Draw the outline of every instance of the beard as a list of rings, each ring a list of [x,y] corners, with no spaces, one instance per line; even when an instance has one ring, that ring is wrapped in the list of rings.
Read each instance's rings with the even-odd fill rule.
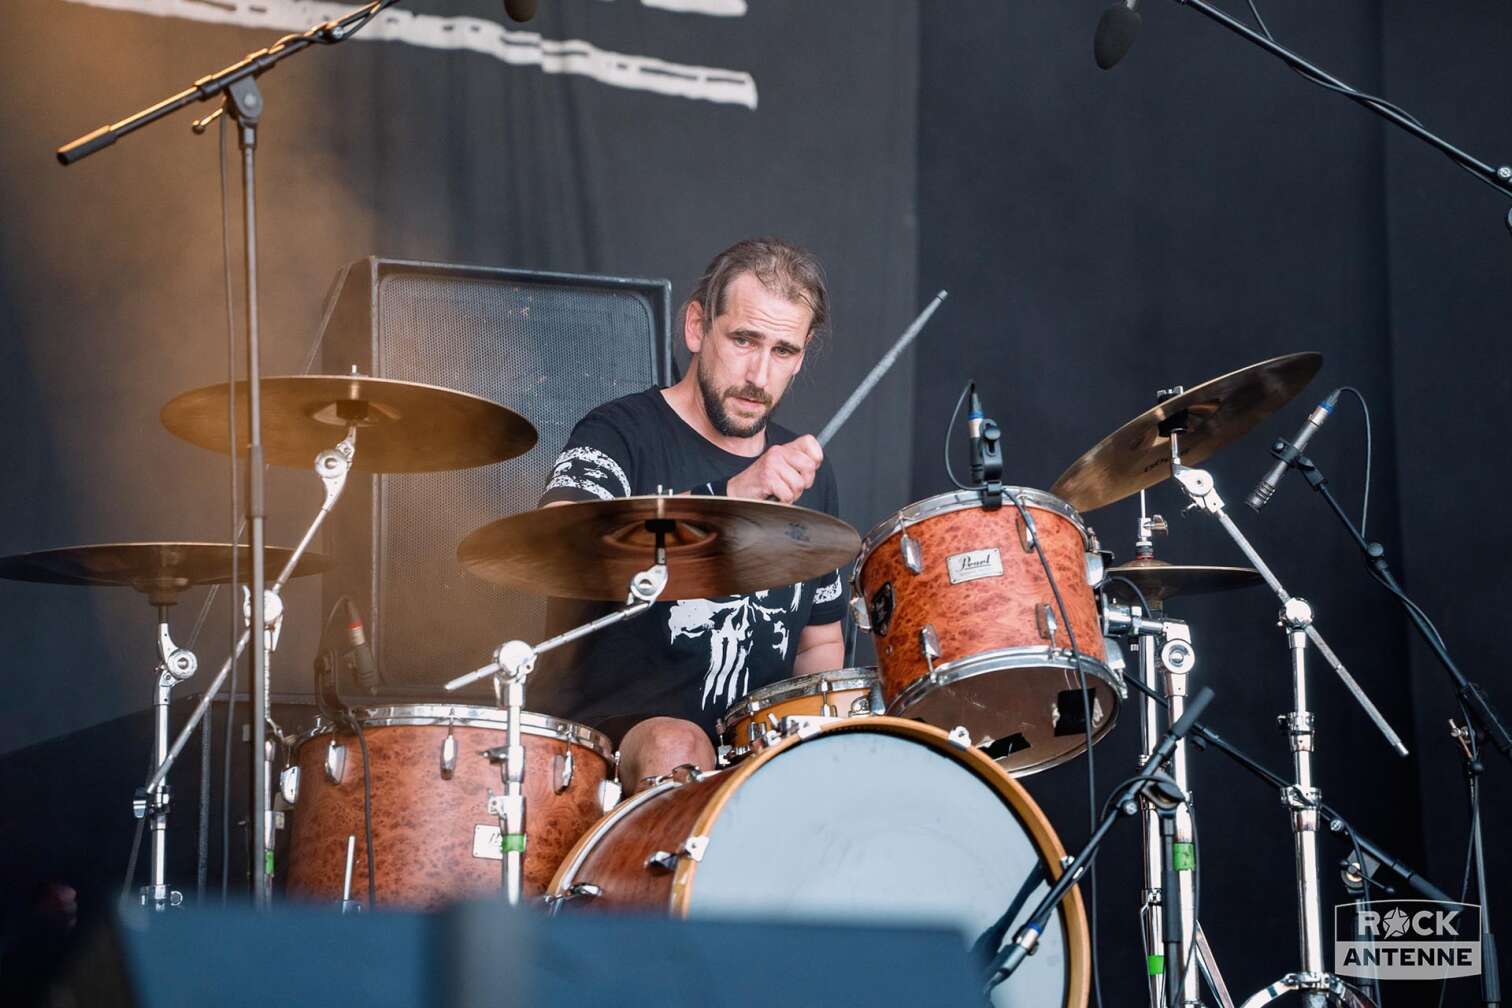
[[[764,430],[774,406],[772,397],[760,389],[747,385],[720,390],[715,388],[705,373],[700,358],[697,373],[698,385],[706,412],[713,426],[722,436],[744,438],[753,437]],[[725,408],[725,400],[735,396],[761,402],[767,407],[759,417],[751,421],[738,420]]]

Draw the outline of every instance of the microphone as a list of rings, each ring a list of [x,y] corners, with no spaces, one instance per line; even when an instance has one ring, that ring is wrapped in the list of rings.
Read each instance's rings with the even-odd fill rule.
[[[1134,43],[1142,20],[1138,12],[1139,0],[1121,0],[1103,12],[1099,19],[1094,39],[1094,55],[1097,66],[1104,70],[1110,69],[1123,59]]]
[[[347,638],[351,648],[348,654],[355,671],[355,679],[359,686],[367,690],[370,695],[376,695],[379,679],[372,651],[367,641],[361,617],[354,603],[347,599],[346,605],[348,616]]]
[[[536,0],[503,0],[503,8],[510,19],[516,22],[526,22],[532,20],[536,14],[537,4]]]
[[[1303,450],[1331,414],[1340,394],[1337,388],[1312,411],[1291,443],[1299,453]],[[1278,460],[1256,486],[1246,499],[1247,505],[1257,513],[1266,505],[1275,493],[1288,467],[1286,462]]]
[[[967,416],[967,423],[970,446],[970,466],[971,480],[973,484],[981,484],[984,480],[984,461],[982,439],[982,433],[984,418],[982,405],[973,381],[969,393],[970,401]]]

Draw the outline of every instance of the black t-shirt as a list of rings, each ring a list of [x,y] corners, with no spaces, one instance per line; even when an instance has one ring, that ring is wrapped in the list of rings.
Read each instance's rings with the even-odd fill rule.
[[[833,623],[841,619],[847,598],[839,570],[807,582],[736,597],[656,603],[649,611],[544,655],[528,686],[528,707],[597,727],[618,739],[632,723],[654,715],[677,717],[698,723],[713,737],[715,722],[736,700],[758,688],[792,676],[799,635],[806,626]],[[577,424],[550,475],[542,503],[688,491],[703,492],[749,467],[756,459],[726,452],[686,424],[655,387],[599,406]],[[548,603],[547,632],[551,635],[616,609],[614,604],[553,599]],[[796,503],[837,516],[839,495],[828,459],[820,467],[813,485]],[[791,442],[798,435],[769,422],[766,429],[767,445]]]

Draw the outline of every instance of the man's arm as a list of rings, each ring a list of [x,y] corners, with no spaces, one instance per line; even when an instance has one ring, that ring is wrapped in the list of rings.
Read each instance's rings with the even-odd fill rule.
[[[841,620],[830,623],[806,626],[800,633],[794,667],[794,677],[820,672],[838,670],[844,666],[844,646]]]

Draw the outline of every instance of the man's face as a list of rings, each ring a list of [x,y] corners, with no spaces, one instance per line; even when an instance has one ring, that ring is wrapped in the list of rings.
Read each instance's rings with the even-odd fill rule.
[[[726,288],[724,311],[704,330],[704,315],[697,304],[690,305],[685,325],[685,338],[690,351],[696,355],[697,379],[706,411],[716,429],[726,437],[753,437],[764,429],[770,415],[801,368],[812,322],[812,310],[800,301],[790,301],[768,290],[753,274],[738,275]]]

